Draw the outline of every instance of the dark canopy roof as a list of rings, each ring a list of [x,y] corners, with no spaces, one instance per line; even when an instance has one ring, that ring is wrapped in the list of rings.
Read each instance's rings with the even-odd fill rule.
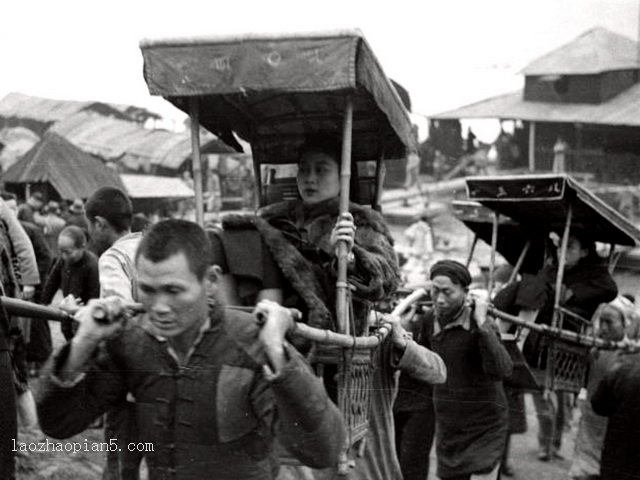
[[[386,158],[404,157],[408,146],[414,143],[408,113],[360,31],[345,31],[318,34],[157,40],[140,42],[144,61],[144,75],[151,94],[163,96],[180,109],[189,112],[189,97],[198,97],[201,103],[201,124],[229,144],[234,145],[232,132],[250,142],[254,156],[271,163],[293,163],[297,158],[298,148],[309,134],[335,132],[340,138],[346,97],[351,95],[354,102],[353,155],[354,160],[376,160],[384,150]]]
[[[1,177],[5,183],[28,183],[49,182],[63,199],[87,198],[102,186],[113,186],[124,190],[124,186],[116,172],[106,166],[98,159],[84,152],[57,134],[50,132],[19,161],[9,168]]]
[[[516,264],[527,242],[531,242],[528,251],[521,268],[522,273],[536,273],[542,266],[544,257],[545,243],[548,232],[535,225],[531,225],[527,228],[511,219],[500,215],[498,224],[497,251],[512,265]],[[480,203],[467,201],[453,201],[452,210],[455,217],[462,222],[480,239],[484,242],[491,247],[494,216],[494,212]]]
[[[573,205],[573,226],[581,228],[595,241],[635,246],[640,243],[640,231],[625,218],[569,176],[565,175],[524,175],[520,176],[485,177],[471,177],[466,179],[467,184],[468,198],[512,219],[527,228],[546,229],[561,233],[565,225],[569,204]]]

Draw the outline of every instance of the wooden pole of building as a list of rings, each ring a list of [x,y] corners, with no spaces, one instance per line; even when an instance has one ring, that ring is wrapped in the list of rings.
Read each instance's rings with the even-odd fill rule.
[[[536,124],[533,120],[529,124],[529,142],[528,146],[529,166],[529,171],[534,173],[535,169],[535,148],[536,128]]]
[[[352,141],[353,111],[353,101],[351,97],[347,97],[346,101],[343,125],[342,152],[340,177],[341,185],[339,211],[340,215],[349,212]],[[349,331],[349,310],[347,302],[348,285],[347,280],[348,256],[347,246],[346,242],[339,242],[338,247],[338,275],[336,285],[336,309],[338,328],[338,332],[344,334],[353,333]]]
[[[202,168],[200,152],[200,137],[199,133],[200,127],[199,117],[200,113],[200,106],[198,97],[192,97],[189,99],[190,105],[190,116],[192,148],[192,169],[195,193],[196,211],[196,221],[200,226],[204,226],[204,205],[202,185]]]

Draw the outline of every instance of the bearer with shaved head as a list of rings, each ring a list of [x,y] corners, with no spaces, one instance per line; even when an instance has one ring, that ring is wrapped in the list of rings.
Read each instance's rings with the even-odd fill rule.
[[[302,357],[286,340],[287,333],[295,328],[293,312],[273,302],[265,301],[259,303],[254,314],[224,308],[215,301],[219,269],[210,265],[211,247],[205,232],[196,224],[182,220],[169,220],[153,225],[140,243],[135,258],[139,299],[145,313],[128,319],[118,302],[110,300],[92,301],[77,314],[80,324],[77,334],[54,358],[50,374],[44,376],[39,405],[44,432],[56,438],[67,438],[83,431],[95,418],[132,395],[136,401],[133,421],[138,425],[138,441],[153,447],[144,451],[150,479],[229,480],[275,480],[279,469],[276,439],[303,464],[319,468],[335,465],[345,438],[344,424],[339,411]]]

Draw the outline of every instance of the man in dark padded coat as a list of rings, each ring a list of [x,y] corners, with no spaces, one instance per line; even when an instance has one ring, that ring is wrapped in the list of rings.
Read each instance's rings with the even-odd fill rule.
[[[508,432],[508,408],[502,382],[512,372],[512,363],[507,351],[501,342],[497,327],[491,318],[487,318],[487,305],[479,301],[469,302],[467,290],[472,278],[465,266],[453,260],[442,260],[433,266],[430,273],[432,284],[431,294],[434,306],[429,314],[433,320],[432,350],[442,357],[447,368],[447,380],[443,385],[434,385],[434,405],[436,414],[438,477],[444,480],[496,480]]]
[[[274,448],[275,437],[303,463],[317,468],[335,464],[344,439],[344,426],[338,409],[329,399],[321,382],[285,338],[294,323],[290,311],[272,302],[264,301],[257,306],[255,315],[223,309],[209,300],[215,292],[217,269],[208,265],[210,245],[203,230],[193,223],[181,220],[168,220],[154,225],[142,240],[136,255],[139,297],[146,313],[127,322],[121,320],[123,308],[120,302],[93,301],[78,313],[80,327],[74,338],[53,358],[50,373],[45,376],[38,404],[43,431],[56,438],[66,438],[82,431],[99,415],[131,395],[135,400],[139,441],[151,443],[154,451],[145,451],[150,479],[167,479],[270,480],[276,477],[279,467]],[[97,321],[101,313],[115,322],[108,323]]]

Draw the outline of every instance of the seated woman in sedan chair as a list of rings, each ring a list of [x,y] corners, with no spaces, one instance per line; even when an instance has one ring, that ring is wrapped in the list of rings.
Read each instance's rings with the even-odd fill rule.
[[[339,149],[336,142],[314,140],[306,142],[300,150],[297,179],[299,199],[275,203],[260,209],[255,217],[225,219],[224,232],[212,236],[218,252],[214,261],[219,262],[230,287],[227,291],[230,302],[249,304],[259,298],[269,298],[300,310],[306,323],[314,327],[337,330],[335,318],[337,264],[336,249],[338,242],[344,241],[348,244],[349,258],[347,281],[350,287],[353,324],[356,336],[368,335],[369,320],[379,315],[369,315],[374,303],[389,296],[399,285],[399,272],[392,238],[379,213],[371,208],[351,203],[347,214],[339,216],[340,174]],[[349,472],[349,478],[356,480],[384,480],[401,478],[400,465],[395,451],[392,407],[397,389],[395,373],[399,370],[425,383],[443,383],[446,377],[446,367],[438,355],[419,345],[407,335],[397,318],[386,318],[391,332],[376,348],[365,355],[369,360],[363,363],[361,351],[358,366],[343,364],[343,356],[322,358],[318,363],[329,394],[340,406],[349,429],[344,459],[336,467],[311,473],[302,467],[284,467],[281,471],[286,478],[314,478],[318,480],[334,480]],[[336,368],[344,374],[336,376]]]
[[[356,333],[363,334],[371,304],[386,297],[397,288],[399,281],[398,267],[392,238],[380,214],[375,210],[350,202],[349,213],[339,216],[340,176],[340,150],[337,142],[325,137],[317,137],[305,142],[300,151],[298,163],[297,184],[300,199],[278,202],[261,208],[254,217],[227,216],[223,223],[225,232],[211,236],[216,254],[213,261],[221,266],[226,286],[226,299],[229,304],[252,305],[259,299],[268,298],[301,311],[308,324],[315,327],[335,329],[334,314],[337,263],[336,250],[339,241],[346,241],[349,253],[348,278],[352,294],[353,317],[356,322]]]

